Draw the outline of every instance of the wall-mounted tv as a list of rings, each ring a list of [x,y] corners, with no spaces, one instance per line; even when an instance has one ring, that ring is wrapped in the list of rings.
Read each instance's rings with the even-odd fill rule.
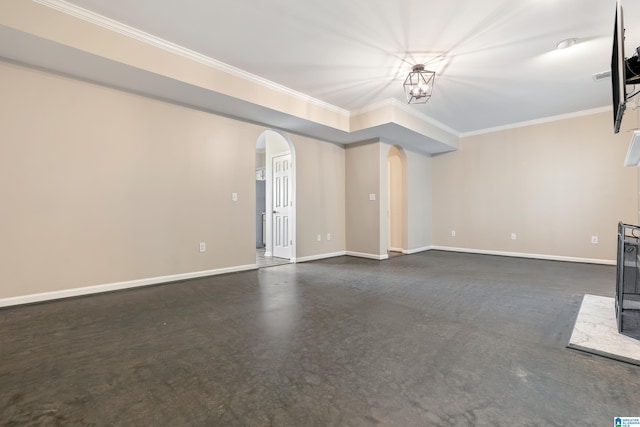
[[[623,15],[622,0],[617,0],[616,5],[611,64],[611,72],[613,103],[614,133],[619,133],[620,126],[626,107],[626,101],[638,94],[640,90],[628,95],[626,91],[626,86],[640,84],[640,47],[636,48],[634,53],[630,58],[625,58],[625,50],[624,46],[625,34]]]
[[[612,83],[613,105],[614,133],[618,133],[619,131],[623,115],[626,108],[626,69],[624,51],[624,29],[623,12],[621,0],[617,0],[616,5],[615,22],[614,26],[613,41],[611,64],[611,77]]]

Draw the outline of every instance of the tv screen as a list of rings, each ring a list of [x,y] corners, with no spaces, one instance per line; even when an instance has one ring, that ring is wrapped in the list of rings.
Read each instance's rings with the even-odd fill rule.
[[[626,106],[626,77],[624,49],[624,30],[623,13],[621,0],[616,1],[616,9],[614,29],[611,65],[611,77],[612,83],[613,105],[614,133],[618,133]]]

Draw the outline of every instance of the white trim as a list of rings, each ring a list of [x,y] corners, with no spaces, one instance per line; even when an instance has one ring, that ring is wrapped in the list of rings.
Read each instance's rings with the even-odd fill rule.
[[[324,259],[337,257],[347,255],[346,251],[340,251],[338,252],[321,254],[303,257],[296,259],[296,262],[306,262]]]
[[[388,254],[379,255],[356,252],[351,251],[347,251],[346,250],[345,255],[350,256],[364,258],[378,260],[385,260],[389,258]]]
[[[434,247],[430,246],[426,246],[424,247],[416,248],[412,249],[404,250],[401,252],[408,255],[426,251],[430,250]]]
[[[395,252],[404,253],[404,250],[401,248],[389,248],[388,250],[392,252]]]
[[[181,56],[235,76],[299,99],[303,101],[342,115],[347,119],[349,116],[349,111],[334,105],[310,96],[269,80],[189,49],[101,15],[75,5],[63,0],[32,0],[35,2],[68,15],[85,21],[130,38]]]
[[[461,248],[438,246],[432,246],[431,250],[438,250],[454,252],[460,252],[478,254],[504,256],[509,257],[526,258],[546,260],[569,262],[595,264],[612,265],[616,265],[616,260],[596,259],[549,255],[525,253],[508,252],[488,250]]]
[[[163,276],[106,284],[41,293],[20,296],[0,299],[0,307],[4,307],[41,302],[58,299],[74,297],[133,288],[197,278],[257,269],[257,264],[249,264],[240,266],[223,268],[219,269]]]
[[[552,122],[601,113],[611,111],[611,106],[602,107],[586,110],[564,114],[537,119],[500,126],[461,133],[459,136],[460,138],[507,130],[517,128]]]

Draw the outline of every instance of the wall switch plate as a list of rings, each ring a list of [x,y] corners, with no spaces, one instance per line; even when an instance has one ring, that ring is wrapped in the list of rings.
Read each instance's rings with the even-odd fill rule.
[[[376,194],[374,193],[370,193],[369,196],[369,200],[371,201],[375,201],[376,199]]]
[[[234,202],[238,200],[238,194],[235,192],[233,192],[232,195],[232,201],[234,201]]]
[[[321,241],[321,234],[318,234],[317,237],[317,241]]]
[[[591,239],[591,243],[594,244],[598,244],[598,236],[592,236]]]
[[[199,245],[199,252],[205,252],[206,250],[206,244],[205,242],[201,242]]]
[[[331,235],[329,232],[327,235],[327,241],[330,241],[331,239]]]
[[[451,232],[451,237],[456,237],[456,232],[457,231],[453,230]]]
[[[516,233],[511,233],[511,238],[512,240],[516,240]]]

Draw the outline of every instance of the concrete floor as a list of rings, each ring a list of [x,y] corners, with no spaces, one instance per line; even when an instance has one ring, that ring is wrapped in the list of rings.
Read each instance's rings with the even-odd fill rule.
[[[258,268],[272,267],[273,266],[282,265],[290,263],[290,260],[288,259],[273,257],[265,257],[265,248],[256,248],[256,264]]]
[[[75,425],[334,426],[609,426],[615,416],[640,416],[640,367],[566,349],[583,294],[614,296],[615,267],[430,251],[381,262],[348,257],[284,266],[42,304],[0,310],[0,422],[4,425]]]

